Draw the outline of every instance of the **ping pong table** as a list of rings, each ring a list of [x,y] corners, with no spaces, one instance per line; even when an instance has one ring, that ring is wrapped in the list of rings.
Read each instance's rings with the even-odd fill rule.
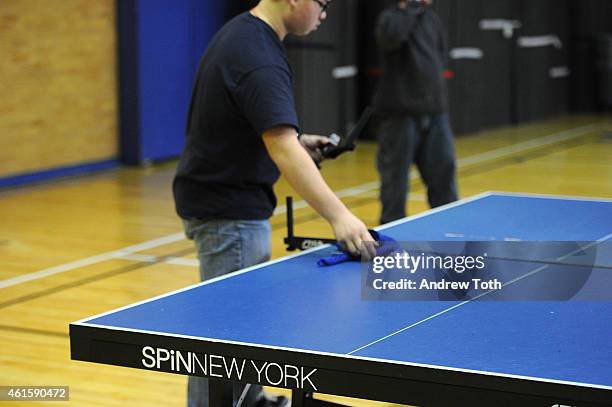
[[[294,389],[294,406],[304,403],[303,395],[315,392],[423,406],[612,406],[612,301],[364,301],[361,296],[361,264],[351,261],[330,267],[317,267],[316,260],[332,251],[328,245],[250,268],[84,320],[70,324],[71,358],[76,360],[211,378],[211,392],[220,392],[221,384],[236,381]],[[381,227],[380,231],[398,240],[423,240],[599,241],[610,239],[612,232],[612,200],[497,193],[486,193]],[[226,394],[213,399],[220,403],[229,401]]]

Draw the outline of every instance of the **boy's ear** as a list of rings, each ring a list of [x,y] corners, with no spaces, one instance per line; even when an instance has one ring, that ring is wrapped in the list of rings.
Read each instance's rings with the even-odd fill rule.
[[[302,0],[285,0],[289,5],[292,8],[296,7]]]

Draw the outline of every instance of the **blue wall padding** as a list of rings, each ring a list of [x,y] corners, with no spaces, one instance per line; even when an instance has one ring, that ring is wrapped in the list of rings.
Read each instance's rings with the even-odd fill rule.
[[[122,161],[129,164],[137,164],[175,157],[180,154],[184,144],[186,118],[194,75],[200,58],[211,38],[223,23],[225,18],[224,2],[197,0],[134,0],[122,1],[118,5],[120,42],[121,156]]]

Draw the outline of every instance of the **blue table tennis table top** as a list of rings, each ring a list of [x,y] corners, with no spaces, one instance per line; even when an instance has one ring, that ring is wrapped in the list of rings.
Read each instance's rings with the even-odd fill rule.
[[[270,262],[78,322],[74,325],[186,338],[267,348],[436,368],[459,372],[469,372],[612,390],[612,301],[562,301],[507,302],[363,301],[360,292],[361,273],[359,263],[346,263],[328,268],[318,268],[315,261],[331,249],[319,248]],[[612,200],[494,193],[486,193],[378,228],[396,240],[519,240],[590,241],[610,239],[612,232]]]

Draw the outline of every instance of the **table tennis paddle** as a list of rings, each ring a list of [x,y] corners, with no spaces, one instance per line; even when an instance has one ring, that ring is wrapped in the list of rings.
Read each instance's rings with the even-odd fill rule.
[[[373,110],[371,107],[366,107],[356,125],[349,133],[347,137],[340,137],[335,134],[331,134],[332,143],[323,147],[322,152],[323,157],[329,159],[334,159],[346,151],[353,151],[356,147],[355,142],[359,137],[372,116]]]

